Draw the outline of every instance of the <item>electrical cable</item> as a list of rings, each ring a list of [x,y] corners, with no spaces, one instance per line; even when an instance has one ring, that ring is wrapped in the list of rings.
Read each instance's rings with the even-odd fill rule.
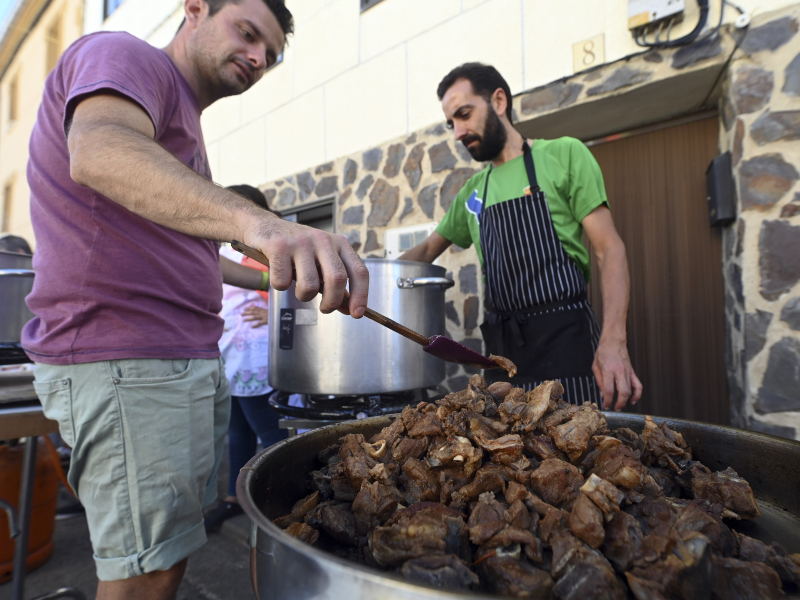
[[[700,11],[700,15],[696,26],[691,32],[684,36],[675,40],[669,40],[665,42],[648,43],[646,37],[647,33],[644,27],[634,30],[634,40],[640,47],[653,48],[672,48],[686,45],[696,40],[707,23],[709,14],[709,0],[697,0]],[[639,39],[638,31],[645,30],[644,35],[642,40]],[[727,0],[722,0],[722,11],[724,11],[724,6]]]
[[[717,77],[712,85],[703,101],[699,106],[699,110],[706,106],[707,103],[720,81],[722,77],[726,72],[729,65],[735,53],[740,46],[747,34],[749,29],[749,25],[743,28],[742,34],[735,42],[734,48],[732,50],[726,61],[723,65]],[[730,5],[739,10],[737,6]],[[743,11],[742,14],[746,14]]]

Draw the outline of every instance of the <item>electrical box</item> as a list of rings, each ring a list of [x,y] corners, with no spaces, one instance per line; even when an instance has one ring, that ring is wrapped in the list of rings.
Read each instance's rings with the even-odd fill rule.
[[[707,196],[710,225],[712,227],[724,225],[734,221],[736,217],[736,211],[734,197],[734,184],[732,176],[732,158],[729,151],[713,159],[706,172],[707,186]]]
[[[430,234],[434,232],[438,223],[432,222],[423,224],[391,229],[387,230],[385,236],[386,254],[386,258],[391,260],[396,259],[402,254],[425,240]]]
[[[682,18],[685,7],[685,0],[628,0],[628,26],[629,30],[634,30],[643,27],[651,26],[667,19],[678,19]]]

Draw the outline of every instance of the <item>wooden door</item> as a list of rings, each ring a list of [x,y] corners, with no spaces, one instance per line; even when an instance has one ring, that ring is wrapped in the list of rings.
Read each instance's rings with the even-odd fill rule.
[[[710,162],[718,153],[718,119],[712,117],[589,146],[602,169],[614,221],[626,246],[631,276],[631,298],[628,316],[628,339],[632,363],[644,387],[644,394],[633,412],[725,424],[729,423],[729,403],[724,357],[724,298],[720,229],[710,228],[707,212],[705,172]],[[589,293],[600,320],[602,316],[599,273],[593,256],[592,277]]]

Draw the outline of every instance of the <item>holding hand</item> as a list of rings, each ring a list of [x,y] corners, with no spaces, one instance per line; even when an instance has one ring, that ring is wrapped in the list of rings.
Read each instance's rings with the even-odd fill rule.
[[[607,410],[611,408],[615,391],[617,392],[617,401],[613,409],[620,412],[630,399],[631,404],[635,405],[641,397],[643,387],[632,367],[627,348],[626,343],[606,342],[601,339],[596,352],[592,369],[603,397],[603,409]]]
[[[249,305],[242,312],[244,322],[252,322],[251,328],[257,328],[268,324],[269,318],[269,310],[253,305]]]

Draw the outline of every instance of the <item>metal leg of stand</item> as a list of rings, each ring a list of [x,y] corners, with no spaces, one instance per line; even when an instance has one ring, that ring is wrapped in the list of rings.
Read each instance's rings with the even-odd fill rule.
[[[84,594],[78,590],[71,588],[63,588],[58,590],[36,598],[32,600],[54,600],[66,598],[69,598],[73,600],[87,600]]]
[[[19,535],[16,539],[13,570],[13,583],[12,600],[23,600],[27,563],[29,533],[34,478],[36,469],[37,436],[31,436],[26,439],[18,512],[19,516]]]

